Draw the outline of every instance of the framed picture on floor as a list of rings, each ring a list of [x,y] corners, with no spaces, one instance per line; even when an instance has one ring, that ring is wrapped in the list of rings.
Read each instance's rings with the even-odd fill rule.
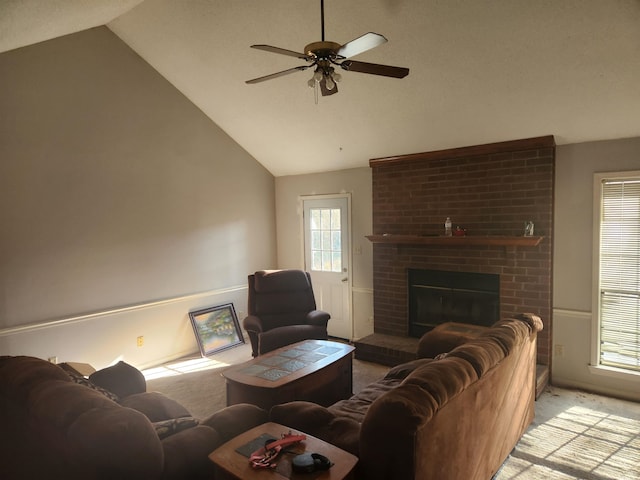
[[[239,324],[234,307],[232,303],[230,303],[190,312],[189,315],[199,347],[202,356],[208,356],[218,352],[244,343],[244,339]]]

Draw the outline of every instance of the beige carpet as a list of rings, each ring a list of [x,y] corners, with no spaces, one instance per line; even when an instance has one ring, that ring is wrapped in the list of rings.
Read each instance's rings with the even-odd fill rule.
[[[640,404],[571,390],[549,387],[536,402],[536,418],[496,476],[494,480],[531,479],[570,480],[640,480]],[[250,348],[246,343],[207,358],[195,357],[172,362],[157,368],[145,370],[148,391],[159,391],[180,402],[196,417],[203,418],[226,406],[225,385],[220,373],[227,367],[251,359]],[[353,360],[353,385],[355,394],[369,383],[382,377],[389,368],[378,364]]]

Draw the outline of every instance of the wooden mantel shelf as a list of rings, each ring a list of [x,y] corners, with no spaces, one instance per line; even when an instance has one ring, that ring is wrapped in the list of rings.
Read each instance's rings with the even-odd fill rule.
[[[457,236],[448,237],[444,236],[394,235],[396,234],[385,234],[383,235],[369,235],[365,237],[374,243],[397,245],[432,245],[487,246],[525,246],[533,247],[539,245],[545,236]]]

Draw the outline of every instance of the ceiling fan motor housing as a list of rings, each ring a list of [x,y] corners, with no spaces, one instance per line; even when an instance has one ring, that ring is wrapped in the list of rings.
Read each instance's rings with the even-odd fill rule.
[[[304,49],[305,54],[320,59],[336,58],[338,50],[341,48],[341,45],[335,42],[325,41],[318,42],[314,42],[307,45]]]

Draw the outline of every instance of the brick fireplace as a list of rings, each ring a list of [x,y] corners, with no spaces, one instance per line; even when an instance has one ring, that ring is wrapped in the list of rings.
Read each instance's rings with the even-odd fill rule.
[[[550,361],[552,286],[553,203],[555,144],[552,135],[499,143],[371,160],[373,188],[373,234],[368,237],[373,243],[374,311],[374,335],[356,342],[362,353],[367,351],[367,341],[374,342],[376,336],[384,337],[387,341],[400,343],[409,336],[409,320],[408,275],[414,269],[499,275],[499,316],[504,317],[523,312],[531,312],[541,316],[545,327],[538,337],[538,364],[548,368]],[[466,236],[444,237],[444,220],[451,217],[454,229],[458,226],[466,231]],[[534,237],[523,237],[525,221],[534,221]]]

